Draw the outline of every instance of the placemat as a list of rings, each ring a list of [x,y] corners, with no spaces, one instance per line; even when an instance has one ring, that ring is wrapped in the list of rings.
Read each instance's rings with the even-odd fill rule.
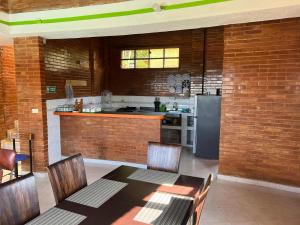
[[[172,185],[176,182],[180,175],[175,173],[171,173],[167,172],[152,170],[146,169],[148,170],[142,169],[138,169],[127,178],[131,179],[146,182],[162,185]]]
[[[58,208],[52,208],[31,221],[25,224],[28,225],[73,225],[77,225],[81,223],[85,218],[86,220],[86,216],[81,215]]]
[[[66,200],[74,202],[80,204],[96,208],[98,208],[113,196],[121,190],[127,185],[126,183],[110,180],[101,178],[95,182],[79,191],[75,193],[66,199]]]
[[[137,221],[148,224],[157,225],[181,225],[183,221],[185,216],[188,212],[189,206],[193,200],[191,197],[187,197],[183,196],[160,192],[156,192],[150,199],[147,203],[139,212],[135,217],[134,220]]]

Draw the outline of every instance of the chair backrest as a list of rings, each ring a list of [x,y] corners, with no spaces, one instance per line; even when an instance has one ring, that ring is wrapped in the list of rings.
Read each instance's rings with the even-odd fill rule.
[[[0,185],[2,182],[3,174],[3,170],[1,168],[0,170]]]
[[[14,169],[16,154],[16,152],[12,150],[2,149],[0,149],[0,169],[3,169],[12,171]]]
[[[31,173],[20,178],[9,181],[0,185],[0,219],[1,217],[0,225],[18,225],[23,224],[31,220],[36,217],[40,214],[40,209],[39,207],[38,196],[34,177]]]
[[[213,179],[213,175],[211,174],[210,174],[201,192],[195,201],[195,203],[193,215],[194,219],[193,218],[194,223],[192,224],[197,225],[201,224],[200,223],[200,219],[201,215],[204,205],[207,195],[211,185]]]
[[[81,155],[82,154],[78,154],[53,164],[47,167],[50,181],[53,191],[55,199],[57,204],[77,191],[81,189],[86,186],[87,186],[87,182],[85,169],[83,159]]]
[[[158,143],[153,142],[149,142],[148,147],[147,168],[150,169],[158,170],[177,173],[179,169],[180,158],[182,149],[183,148],[179,145],[169,145]]]

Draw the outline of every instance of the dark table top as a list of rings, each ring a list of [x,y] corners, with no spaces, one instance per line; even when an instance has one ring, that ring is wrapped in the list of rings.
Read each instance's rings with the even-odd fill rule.
[[[66,200],[58,204],[56,207],[63,209],[86,216],[87,218],[80,224],[85,225],[126,225],[124,224],[133,225],[140,225],[145,223],[143,223],[133,220],[136,215],[143,207],[147,202],[147,200],[157,191],[165,192],[187,196],[195,198],[198,195],[204,184],[204,179],[190,176],[181,175],[173,186],[166,186],[145,182],[130,179],[126,178],[139,168],[124,166],[119,167],[102,178],[128,183],[128,185],[98,208],[94,208],[69,201]],[[185,217],[185,223],[188,220],[190,211],[192,210],[192,201],[189,210],[189,211]]]

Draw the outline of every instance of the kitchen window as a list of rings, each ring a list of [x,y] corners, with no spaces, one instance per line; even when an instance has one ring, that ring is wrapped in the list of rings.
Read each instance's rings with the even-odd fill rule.
[[[172,68],[179,68],[179,48],[154,48],[152,49],[144,49],[126,50],[122,50],[121,53],[121,68],[124,69],[149,69]]]

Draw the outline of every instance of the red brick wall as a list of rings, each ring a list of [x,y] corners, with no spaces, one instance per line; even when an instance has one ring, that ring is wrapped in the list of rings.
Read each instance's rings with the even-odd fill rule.
[[[220,167],[220,173],[230,175],[256,179],[292,185],[300,186],[300,108],[300,18],[238,25],[226,26],[224,34],[225,41],[222,111]]]
[[[28,149],[27,141],[29,132],[34,134],[33,160],[34,164],[34,170],[37,171],[44,170],[48,163],[48,153],[47,130],[46,107],[45,100],[46,102],[45,84],[44,61],[44,49],[43,40],[38,37],[23,37],[14,39],[14,44],[16,67],[17,96],[18,110],[18,115],[21,138],[21,147],[23,150]],[[38,114],[34,114],[30,111],[34,108],[39,110]]]
[[[8,0],[0,0],[0,13],[1,11],[8,12]]]
[[[40,1],[34,0],[8,0],[9,2],[9,8],[11,13],[27,12],[32,11],[46,10],[55,9],[70,8],[75,7],[103,4],[121,2],[126,1],[130,1],[128,0],[62,0],[44,0]],[[1,0],[4,1],[8,1],[6,0]]]
[[[14,51],[13,46],[2,46],[0,49],[0,139],[5,138],[6,130],[14,127],[14,122],[17,118],[17,112],[16,85],[15,70]]]
[[[210,28],[206,29],[205,52],[205,66],[204,89],[204,93],[208,92],[212,92],[212,94],[215,94],[215,89],[222,89],[223,66],[224,44],[224,28],[222,27],[216,27],[214,28]]]
[[[45,48],[45,63],[46,85],[49,86],[56,86],[57,90],[56,94],[46,94],[46,98],[49,99],[65,98],[65,84],[67,79],[76,80],[82,80],[87,81],[87,87],[73,87],[74,93],[76,97],[83,96],[92,96],[91,80],[90,57],[90,39],[72,39],[70,40],[47,40]]]
[[[86,80],[88,84],[86,87],[74,87],[75,97],[97,95],[104,89],[109,89],[116,95],[142,95],[147,96],[157,95],[170,96],[167,85],[167,78],[169,74],[186,73],[191,73],[192,77],[191,94],[201,93],[202,89],[204,37],[204,31],[201,29],[192,30],[160,33],[101,38],[83,39],[59,40],[47,40],[45,52],[46,84],[50,86],[57,86],[57,94],[47,94],[47,99],[64,98],[65,94],[64,88],[66,79],[73,79]],[[179,69],[157,69],[135,70],[120,70],[120,53],[121,49],[143,47],[147,48],[160,47],[176,46],[180,47],[181,64]],[[205,88],[209,91],[215,92],[215,88],[221,88],[222,83],[223,51],[223,27],[207,28],[205,46],[206,44],[205,71]]]
[[[3,71],[2,64],[2,56],[3,52],[1,50],[0,53],[0,139],[3,139],[5,136],[5,122],[4,105],[4,91],[3,93],[4,88],[3,84],[3,80],[2,69]]]
[[[99,159],[104,159],[127,162],[140,163],[146,163],[147,157],[147,145],[149,141],[160,142],[160,134],[161,120],[134,119],[120,118],[96,117],[85,117],[61,116],[60,120],[61,128],[61,133],[62,155],[72,155],[78,153],[82,153],[84,157]]]
[[[105,88],[109,89],[116,95],[153,95],[170,96],[167,85],[167,78],[169,74],[186,73],[191,73],[192,79],[191,90],[191,94],[201,93],[202,89],[203,62],[204,38],[204,29],[189,30],[170,32],[112,37],[107,38],[108,47],[109,63],[110,70],[106,72],[107,76]],[[151,69],[123,70],[120,67],[120,50],[128,48],[151,48],[155,47],[180,47],[180,69]],[[206,65],[205,74],[206,80],[205,84],[207,89],[215,89],[221,87],[222,79],[223,45],[223,28],[208,28],[206,38]]]
[[[172,74],[192,72],[193,81],[192,90],[193,93],[201,91],[201,85],[203,54],[203,30],[190,30],[186,31],[182,31],[159,33],[135,35],[116,37],[109,37],[109,49],[110,53],[109,66],[110,69],[107,75],[106,88],[116,95],[170,95],[167,85],[167,79],[168,75]],[[122,70],[120,67],[120,53],[122,49],[135,48],[150,48],[153,47],[180,47],[180,69],[149,69],[127,70]]]

